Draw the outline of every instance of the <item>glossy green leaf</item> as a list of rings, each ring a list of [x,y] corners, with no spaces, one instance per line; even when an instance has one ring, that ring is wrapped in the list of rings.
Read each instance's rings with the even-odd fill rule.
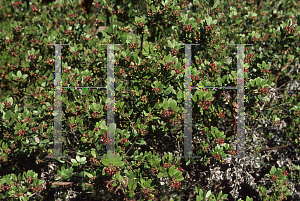
[[[171,176],[173,176],[175,171],[175,166],[174,165],[170,167],[169,170],[168,174]]]

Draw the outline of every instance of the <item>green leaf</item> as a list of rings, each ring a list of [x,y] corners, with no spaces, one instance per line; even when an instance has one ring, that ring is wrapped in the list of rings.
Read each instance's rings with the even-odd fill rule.
[[[96,158],[96,154],[95,150],[92,150],[91,153],[94,158]]]
[[[45,139],[39,142],[42,144],[44,144],[49,143],[49,139]]]
[[[221,78],[217,78],[218,85],[221,87],[222,85],[222,79]]]
[[[261,78],[256,78],[256,84],[259,88],[261,85]]]
[[[133,186],[133,182],[128,182],[128,189],[131,190]]]
[[[116,89],[116,91],[119,91],[123,85],[122,83],[119,85],[118,86]]]
[[[164,173],[160,172],[158,174],[158,178],[160,178],[164,176]]]
[[[172,161],[173,159],[173,154],[171,152],[169,155],[169,161]]]
[[[188,166],[190,164],[191,160],[188,160],[186,164]]]
[[[134,196],[134,191],[132,190],[131,189],[129,194],[130,198],[133,198]]]
[[[152,180],[150,179],[146,181],[145,184],[146,187],[151,187]]]
[[[150,162],[152,158],[152,153],[150,151],[147,156],[147,161]]]
[[[80,160],[80,162],[86,162],[86,157],[82,157]]]
[[[170,176],[173,176],[174,175],[175,167],[174,165],[169,168],[169,172],[168,172]]]
[[[81,90],[83,96],[84,95],[88,95],[89,93],[89,89],[85,88],[84,88]]]
[[[145,180],[144,179],[142,179],[142,177],[141,177],[141,186],[142,188],[145,188]],[[141,176],[141,175],[140,175]]]
[[[108,159],[102,159],[101,161],[104,166],[108,166],[109,164]]]
[[[11,189],[14,191],[17,191],[17,187],[13,185],[12,187],[11,185]]]
[[[39,56],[37,62],[40,62],[42,60],[42,56]]]
[[[218,198],[220,198],[222,194],[222,191],[220,191],[218,195]]]
[[[184,177],[182,175],[174,177],[177,178],[175,179],[180,181],[184,180]]]
[[[60,26],[60,29],[63,33],[65,31],[64,26]]]
[[[170,86],[165,90],[165,94],[168,95],[170,94],[173,89],[173,86]]]
[[[137,182],[134,182],[133,186],[133,190],[135,190],[137,186]]]
[[[25,74],[23,76],[22,74],[22,79],[24,79],[25,80],[28,76],[29,75]]]
[[[33,172],[33,170],[28,170],[27,172],[27,176],[34,177],[36,173]]]
[[[5,115],[6,120],[10,120],[10,119],[14,118],[14,114],[9,110],[8,110]]]
[[[141,145],[145,145],[147,143],[145,141],[141,139],[140,142],[136,142],[136,144]]]
[[[210,190],[206,193],[205,198],[209,198],[211,194],[211,190]]]
[[[181,180],[180,179],[182,176],[182,172],[178,171],[180,170],[175,169],[174,179],[175,177],[177,180]]]
[[[124,162],[114,162],[113,165],[114,166],[116,167],[119,166],[121,167],[124,166]]]
[[[132,114],[133,110],[132,108],[129,112],[128,116],[130,116]]]
[[[276,169],[273,165],[270,171],[270,174],[274,175],[273,174],[275,173]]]
[[[192,95],[192,98],[194,102],[197,102],[197,95]]]
[[[171,98],[168,100],[169,105],[168,103],[168,107],[173,108],[175,108],[177,105],[176,101]]]
[[[19,69],[17,72],[17,77],[21,77],[22,75],[21,71]]]
[[[177,96],[178,99],[182,99],[183,98],[183,94],[182,91],[178,91]]]
[[[182,176],[182,172],[181,172],[176,169],[175,168],[176,173],[174,175],[175,178]]]
[[[222,198],[224,198],[224,201],[228,196],[228,194],[224,194],[223,196],[222,194]]]
[[[201,100],[203,96],[205,96],[207,92],[201,90],[201,92],[200,90],[198,96],[199,94],[199,100]]]
[[[80,158],[77,154],[76,156],[76,160],[79,162],[81,162]]]

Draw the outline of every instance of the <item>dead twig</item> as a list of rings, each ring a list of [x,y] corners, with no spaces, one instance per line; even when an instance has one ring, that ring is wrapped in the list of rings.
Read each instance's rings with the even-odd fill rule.
[[[61,186],[73,186],[76,184],[73,182],[48,182],[52,185]],[[88,186],[93,186],[93,184],[85,183],[84,184]]]
[[[291,60],[284,68],[281,68],[281,71],[280,71],[275,79],[275,87],[273,88],[277,88],[277,82],[280,75],[292,62]]]
[[[278,149],[284,149],[290,147],[288,146],[292,146],[292,143],[291,145],[287,145],[275,147],[266,148],[262,148],[258,150],[258,152],[265,151],[273,150]]]

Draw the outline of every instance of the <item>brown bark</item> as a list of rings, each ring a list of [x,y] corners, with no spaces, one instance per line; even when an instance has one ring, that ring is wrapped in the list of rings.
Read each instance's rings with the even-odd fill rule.
[[[284,149],[290,147],[288,146],[293,146],[292,143],[291,145],[287,145],[275,147],[266,148],[262,148],[259,150],[257,151],[261,152],[262,151],[266,151],[278,149]]]

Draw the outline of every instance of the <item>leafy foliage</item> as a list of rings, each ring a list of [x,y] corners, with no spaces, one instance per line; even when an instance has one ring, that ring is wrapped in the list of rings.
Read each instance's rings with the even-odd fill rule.
[[[266,156],[259,152],[259,148],[290,144],[283,157],[299,161],[299,139],[300,111],[299,91],[290,92],[299,86],[299,16],[296,2],[287,0],[261,2],[256,5],[252,0],[242,4],[235,1],[195,1],[190,8],[187,1],[178,0],[164,1],[135,0],[128,3],[124,1],[94,1],[95,15],[88,15],[81,4],[70,1],[64,1],[43,6],[36,1],[30,2],[30,9],[20,2],[3,1],[0,11],[1,26],[0,39],[1,94],[0,99],[1,130],[0,143],[0,169],[1,199],[18,198],[22,200],[51,200],[58,182],[81,183],[81,191],[88,192],[92,189],[106,199],[147,200],[178,199],[187,200],[192,192],[197,191],[196,200],[218,200],[233,199],[228,195],[235,179],[222,179],[227,187],[223,192],[219,186],[220,178],[212,179],[211,167],[228,168],[228,160],[235,154],[236,91],[221,89],[192,89],[193,133],[193,154],[202,158],[176,158],[183,155],[184,140],[185,56],[184,47],[177,44],[201,44],[192,47],[192,86],[235,86],[237,79],[236,47],[228,44],[254,44],[245,48],[244,58],[245,90],[245,123],[247,156],[261,158],[260,164],[268,170],[260,176],[273,179],[272,195],[268,195],[265,185],[258,187],[261,199],[282,199],[292,195],[286,182],[291,182],[299,187],[298,181],[300,177],[298,166],[276,168],[280,155],[272,155],[273,161],[264,162]],[[117,158],[112,159],[98,158],[106,154],[107,133],[106,122],[107,111],[106,102],[107,89],[62,89],[63,155],[71,158],[53,159],[45,157],[53,155],[54,109],[54,58],[52,44],[70,44],[62,47],[62,86],[89,86],[106,87],[107,47],[101,44],[123,44],[115,46],[115,147]],[[198,176],[205,171],[211,183]],[[283,86],[292,88],[281,91]]]

